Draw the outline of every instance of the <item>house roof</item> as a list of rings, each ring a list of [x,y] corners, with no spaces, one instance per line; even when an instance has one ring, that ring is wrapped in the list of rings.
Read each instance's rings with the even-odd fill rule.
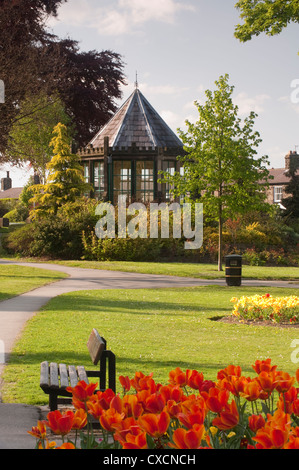
[[[11,188],[7,190],[3,191],[0,191],[0,199],[4,199],[8,198],[13,199],[18,199],[24,188],[22,187],[20,188]]]
[[[114,148],[117,147],[131,147],[133,143],[138,147],[152,147],[183,148],[182,142],[159,115],[143,95],[137,87],[131,95],[111,119],[98,133],[89,144],[96,148],[104,147],[104,137],[109,137],[109,146]]]
[[[290,177],[288,173],[287,172],[286,168],[273,168],[269,170],[271,177],[272,175],[274,179],[270,180],[270,184],[273,185],[284,185],[290,182]],[[299,171],[297,171],[297,174],[299,174]]]

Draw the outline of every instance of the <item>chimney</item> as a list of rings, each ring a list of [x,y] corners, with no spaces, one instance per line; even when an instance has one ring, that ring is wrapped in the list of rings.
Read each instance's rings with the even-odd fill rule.
[[[12,181],[9,175],[9,171],[7,171],[7,177],[1,179],[1,190],[4,191],[5,191],[12,188]]]
[[[299,169],[299,156],[296,151],[291,151],[286,155],[285,160],[285,166],[286,170],[288,170],[292,171],[298,169]]]

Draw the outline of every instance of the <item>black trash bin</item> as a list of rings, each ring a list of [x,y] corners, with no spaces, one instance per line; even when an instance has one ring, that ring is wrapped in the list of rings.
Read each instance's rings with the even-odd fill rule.
[[[241,286],[242,282],[242,256],[240,255],[230,255],[225,257],[226,263],[226,282],[228,286]]]

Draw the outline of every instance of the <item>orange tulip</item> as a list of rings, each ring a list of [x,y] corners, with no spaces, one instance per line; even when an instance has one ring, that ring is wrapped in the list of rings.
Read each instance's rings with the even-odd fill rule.
[[[275,388],[275,372],[268,372],[264,371],[259,374],[257,379],[262,389],[270,395]]]
[[[296,378],[298,384],[299,382],[299,367],[296,372]]]
[[[230,406],[228,404],[226,410],[221,412],[218,417],[214,419],[212,423],[214,425],[213,426],[217,427],[222,430],[228,430],[233,428],[238,424],[239,420],[239,415],[238,411],[237,406],[234,400],[233,400]]]
[[[83,381],[81,381],[74,387],[67,387],[66,390],[71,393],[75,399],[85,403],[92,397],[97,387],[97,384],[87,384]]]
[[[219,413],[224,409],[228,402],[230,395],[230,394],[228,390],[221,390],[215,387],[210,389],[208,393],[202,391],[202,395],[205,399],[205,402],[209,410],[215,413]]]
[[[149,390],[151,394],[157,391],[157,386],[152,378],[153,374],[152,372],[150,375],[146,376],[141,372],[137,372],[134,377],[135,378],[131,379],[131,384],[133,388],[137,391],[145,390]]]
[[[142,404],[138,401],[138,397],[135,395],[125,395],[122,401],[123,403],[123,411],[127,417],[132,417],[136,419],[137,418],[143,413],[143,408]]]
[[[168,400],[166,405],[165,410],[169,414],[171,418],[177,418],[179,413],[183,412],[182,411],[182,408],[180,404],[179,404],[174,400]]]
[[[124,450],[125,449],[130,449],[132,450],[137,449],[135,450],[142,449],[148,449],[147,442],[146,432],[143,432],[137,428],[135,428],[135,432],[131,432],[126,435],[126,442],[124,442],[122,446]]]
[[[178,403],[184,398],[184,393],[182,389],[178,386],[166,385],[167,386],[163,386],[158,390],[161,395],[164,401],[164,403],[166,403],[170,400],[172,400]]]
[[[265,426],[265,420],[262,415],[251,415],[248,419],[248,424],[250,429],[255,433],[257,433],[257,431]]]
[[[260,399],[261,388],[259,384],[256,380],[253,380],[245,384],[243,392],[242,391],[241,396],[245,398],[248,401],[256,401],[259,397]]]
[[[51,412],[50,412],[47,417],[48,419],[47,424],[54,433],[55,434],[63,436],[69,433],[72,428],[73,423],[74,419],[74,414],[72,411],[68,411],[63,414],[58,410],[55,411]]]
[[[185,387],[187,384],[187,380],[186,373],[184,373],[178,366],[177,368],[169,373],[169,382],[173,385],[178,385],[181,387]]]
[[[189,430],[186,430],[182,428],[179,428],[175,430],[172,437],[173,441],[173,444],[169,444],[169,446],[175,449],[198,449],[201,447],[201,443],[204,437],[205,433],[205,429],[204,425],[195,424],[194,427]]]
[[[220,370],[217,375],[217,379],[220,380],[232,376],[241,377],[241,367],[239,366],[230,365],[224,369]]]
[[[43,440],[46,438],[47,431],[46,428],[46,421],[38,421],[38,423],[36,427],[32,427],[32,430],[27,432],[29,433],[29,434],[38,439]]]
[[[276,372],[275,381],[275,386],[276,390],[280,393],[284,393],[288,391],[293,385],[295,382],[295,377],[291,377],[288,373],[279,371],[281,372]]]
[[[191,429],[195,424],[203,425],[206,415],[206,406],[205,402],[203,398],[198,398],[196,399],[190,399],[185,401],[181,403],[181,412],[176,416],[179,420],[187,429]]]
[[[200,390],[204,380],[204,378],[203,374],[198,372],[195,370],[187,370],[186,373],[187,386],[195,390]]]
[[[276,370],[277,366],[272,366],[271,363],[271,359],[266,359],[268,360],[261,360],[263,361],[257,360],[254,365],[252,365],[253,368],[257,374],[260,374],[262,372],[273,372]]]
[[[100,423],[103,428],[107,431],[109,432],[113,432],[118,429],[117,428],[121,426],[121,421],[125,418],[125,414],[123,413],[118,413],[115,409],[111,408],[111,409],[103,411],[103,413],[100,418]]]
[[[86,426],[87,422],[87,413],[82,409],[80,409],[75,412],[74,417],[72,428],[74,430],[80,430],[84,428]]]
[[[115,396],[115,393],[110,389],[108,389],[104,391],[99,391],[91,397],[89,401],[93,401],[97,402],[100,407],[104,410],[108,410],[110,406],[110,404],[112,400]]]
[[[91,400],[87,402],[87,409],[89,414],[93,416],[96,420],[99,420],[102,415],[104,411],[104,410],[100,404],[100,402],[96,400]]]
[[[266,423],[264,427],[258,430],[253,440],[257,442],[256,447],[259,449],[279,449],[284,448],[288,441],[291,427],[290,424],[290,416],[282,411],[277,409],[273,416],[268,414]]]
[[[168,413],[163,411],[159,414],[145,414],[139,417],[138,422],[143,430],[148,434],[154,438],[158,438],[164,435],[168,429],[170,422],[170,417]]]
[[[120,376],[119,379],[120,383],[122,386],[124,391],[127,392],[129,391],[131,387],[131,383],[129,378],[128,376],[124,377],[125,376]]]
[[[76,449],[74,445],[75,444],[73,444],[69,442],[67,443],[65,443],[55,449]]]
[[[137,421],[132,417],[128,417],[130,418],[124,418],[119,424],[114,434],[114,438],[116,442],[117,440],[122,446],[126,441],[126,435],[130,433],[136,435],[142,431],[139,426]]]
[[[162,412],[164,408],[165,404],[164,400],[161,394],[159,393],[154,393],[156,394],[152,394],[144,401],[145,411],[148,413],[155,413],[157,414]]]

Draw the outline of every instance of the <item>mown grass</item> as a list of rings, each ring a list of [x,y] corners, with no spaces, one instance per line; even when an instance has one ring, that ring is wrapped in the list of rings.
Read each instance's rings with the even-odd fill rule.
[[[115,261],[103,262],[78,260],[80,261],[55,261],[55,263],[67,266],[94,269],[107,270],[148,274],[164,275],[208,279],[217,279],[225,277],[225,265],[223,266],[224,270],[219,272],[216,264],[193,263],[161,262],[141,262]],[[265,266],[267,267],[243,265],[242,270],[242,275],[244,279],[277,280],[299,280],[299,267]]]
[[[65,278],[67,275],[63,273],[31,267],[16,266],[1,264],[0,267],[0,301],[8,299],[49,283]]]
[[[116,354],[117,376],[124,375],[131,377],[138,371],[145,373],[154,372],[154,378],[161,383],[167,383],[169,371],[176,367],[196,369],[204,373],[206,379],[216,379],[217,371],[229,364],[241,365],[244,375],[249,376],[253,373],[251,366],[257,359],[271,358],[278,368],[293,374],[299,365],[291,362],[291,342],[299,337],[299,329],[235,324],[230,324],[214,320],[232,312],[231,297],[267,292],[262,288],[234,288],[210,286],[206,287],[140,290],[108,290],[75,292],[58,297],[50,301],[44,309],[28,322],[21,338],[16,345],[4,374],[3,401],[38,405],[47,404],[47,397],[39,387],[40,363],[45,360],[92,367],[86,345],[89,334],[94,327],[107,339],[109,348]],[[295,294],[293,289],[266,288],[270,294],[283,296]]]

